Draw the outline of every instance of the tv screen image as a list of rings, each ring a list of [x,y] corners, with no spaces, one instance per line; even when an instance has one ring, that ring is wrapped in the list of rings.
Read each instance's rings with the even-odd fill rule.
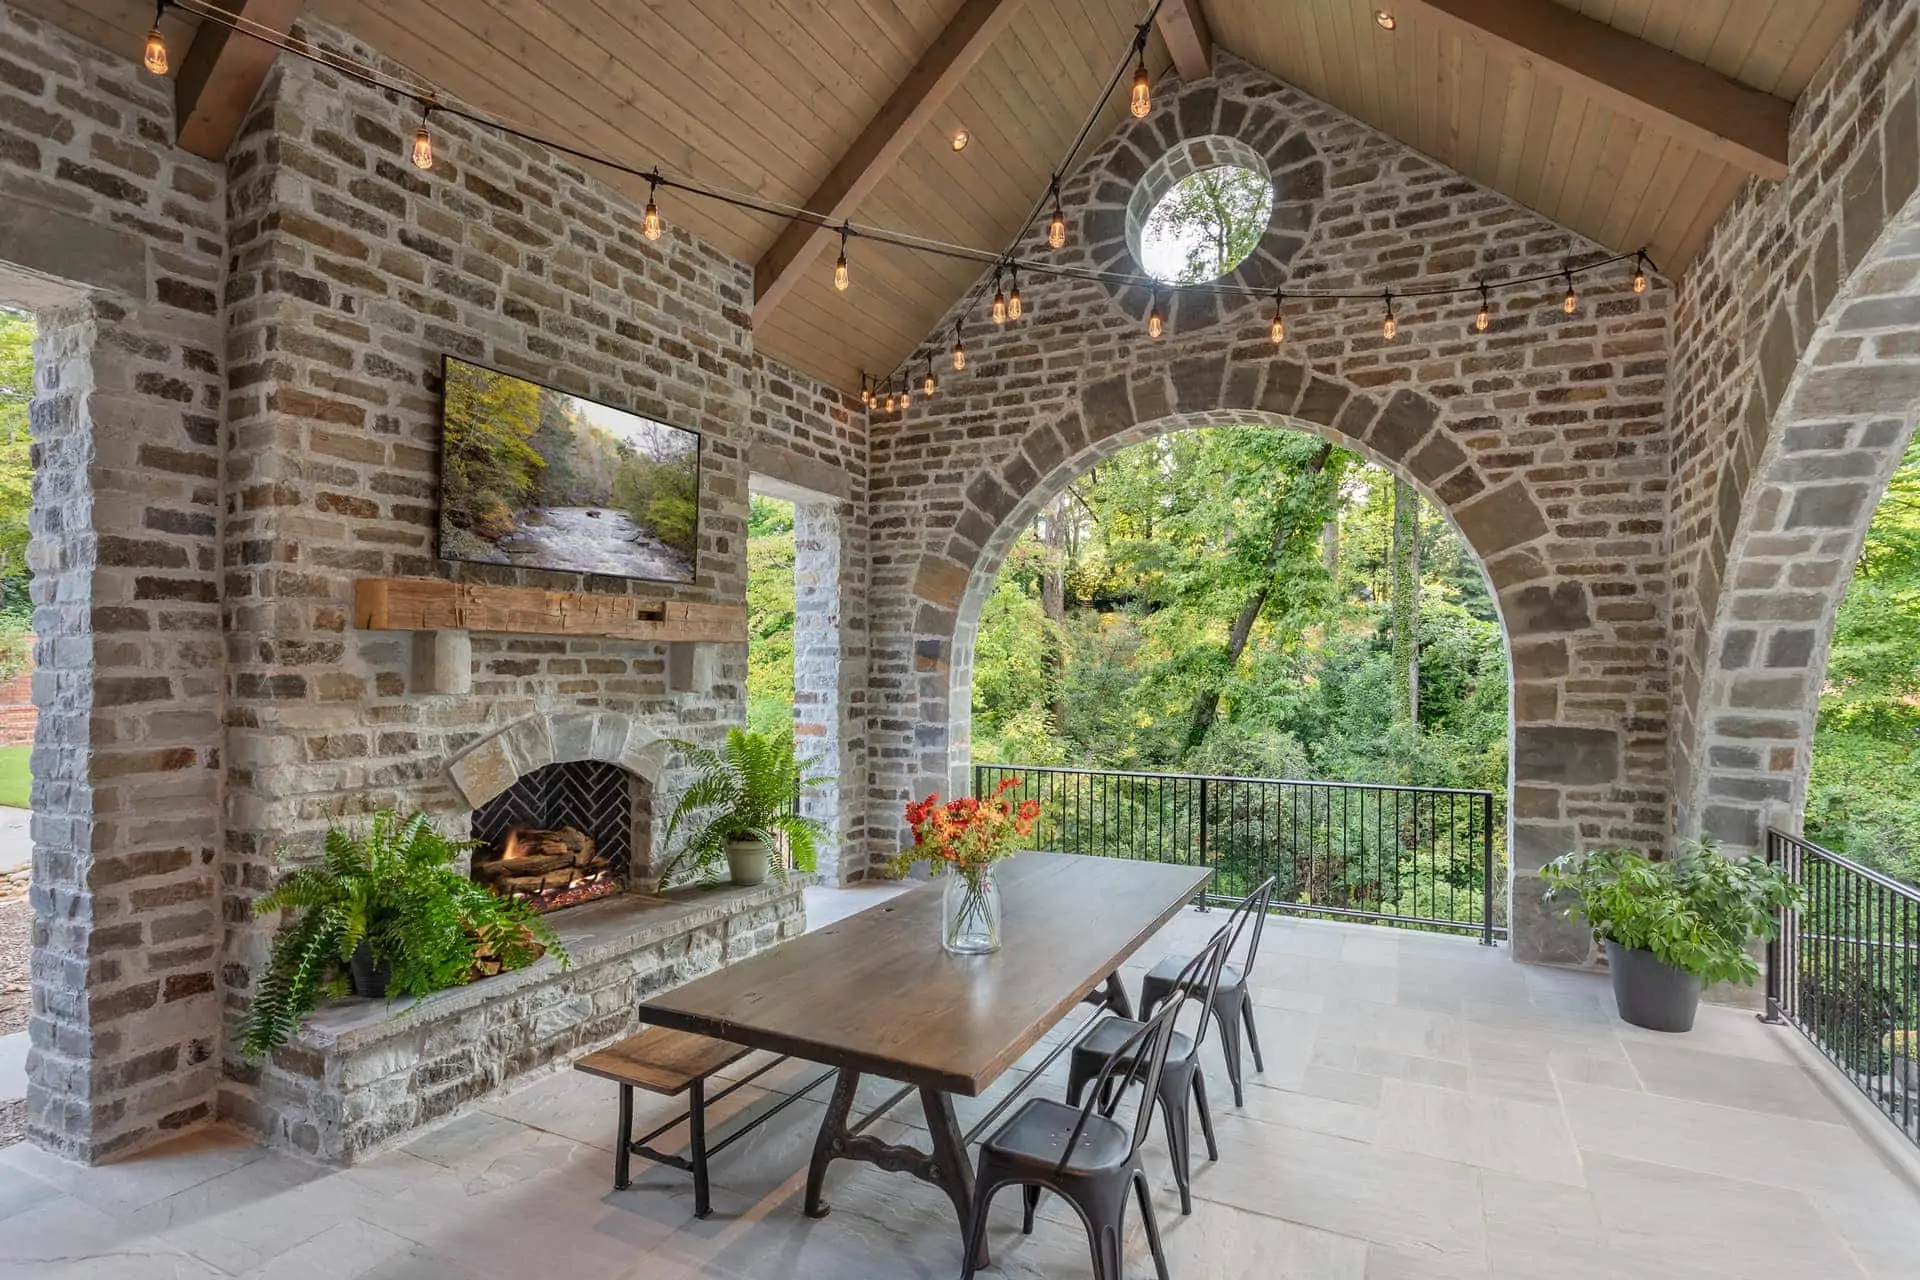
[[[686,583],[694,580],[698,523],[700,435],[447,355],[444,364],[440,554],[445,559]]]

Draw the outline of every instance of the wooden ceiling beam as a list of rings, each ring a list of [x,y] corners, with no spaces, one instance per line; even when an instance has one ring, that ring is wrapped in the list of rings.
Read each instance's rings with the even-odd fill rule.
[[[273,44],[237,31],[217,20],[202,20],[180,67],[175,87],[178,142],[184,149],[208,159],[224,160],[279,51]],[[305,0],[215,0],[229,15],[285,35],[303,8]]]
[[[876,187],[1010,22],[1022,0],[964,0],[959,10],[802,207],[823,215],[831,223],[844,222]],[[758,325],[771,313],[837,232],[792,219],[755,266],[754,323]]]
[[[1199,0],[1163,0],[1155,19],[1158,30],[1170,53],[1177,73],[1183,82],[1191,83],[1207,78],[1211,73],[1212,37]]]
[[[1483,47],[1490,55],[1531,68],[1536,74],[1593,97],[1614,110],[1761,177],[1777,180],[1785,176],[1791,103],[1740,84],[1700,64],[1548,0],[1397,0],[1392,9],[1405,17],[1427,20]]]

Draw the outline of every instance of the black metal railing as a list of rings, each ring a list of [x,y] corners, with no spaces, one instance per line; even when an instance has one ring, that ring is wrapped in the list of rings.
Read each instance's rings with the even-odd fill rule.
[[[1767,948],[1767,1017],[1792,1023],[1913,1141],[1920,1144],[1920,891],[1813,843],[1779,831],[1768,832],[1768,857],[1806,891],[1806,905],[1799,913],[1783,913],[1781,936]]]
[[[1215,871],[1206,894],[1207,902],[1236,902],[1269,875],[1277,877],[1274,909],[1479,935],[1488,944],[1505,937],[1503,869],[1496,860],[1494,798],[1490,791],[984,764],[973,768],[974,793],[985,798],[1006,778],[1017,778],[1012,796],[1042,802],[1042,847],[1097,856],[1211,866]]]

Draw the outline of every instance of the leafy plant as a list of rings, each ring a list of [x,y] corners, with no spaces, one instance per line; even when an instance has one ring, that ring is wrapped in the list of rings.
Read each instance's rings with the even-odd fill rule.
[[[1750,985],[1759,975],[1759,967],[1745,948],[1752,937],[1771,939],[1778,933],[1778,911],[1800,909],[1805,893],[1777,868],[1758,858],[1727,858],[1707,840],[1685,844],[1675,858],[1657,861],[1634,849],[1613,848],[1564,855],[1541,870],[1549,901],[1577,895],[1562,914],[1586,920],[1596,938],[1652,953],[1663,962],[1697,975],[1706,982],[1732,981]]]
[[[549,949],[565,968],[570,961],[552,930],[526,903],[500,896],[470,879],[452,865],[474,842],[452,840],[436,831],[427,815],[377,812],[365,837],[336,827],[327,832],[321,861],[292,870],[253,905],[256,916],[294,908],[300,915],[277,936],[243,1029],[242,1050],[252,1059],[282,1044],[321,1000],[346,993],[345,967],[363,941],[376,963],[391,966],[390,991],[414,997],[469,981],[482,948],[500,960],[503,970],[521,969]]]
[[[791,731],[760,733],[734,727],[720,752],[685,740],[672,743],[687,756],[699,775],[681,796],[669,820],[663,843],[671,851],[677,834],[686,827],[684,843],[663,861],[659,882],[665,887],[711,876],[723,859],[730,840],[757,840],[766,848],[776,874],[785,874],[778,855],[783,838],[797,868],[812,870],[817,857],[817,840],[827,832],[823,824],[798,813],[797,799],[803,790],[822,784],[827,779],[803,775]]]

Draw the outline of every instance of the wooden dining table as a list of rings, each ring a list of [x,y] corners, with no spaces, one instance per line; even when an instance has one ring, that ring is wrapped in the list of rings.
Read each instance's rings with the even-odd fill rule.
[[[995,869],[1002,906],[1002,948],[988,955],[949,955],[940,942],[943,882],[932,880],[857,914],[644,1001],[638,1012],[647,1023],[689,1031],[839,1068],[808,1170],[806,1213],[825,1216],[824,1179],[832,1160],[859,1160],[925,1180],[949,1195],[964,1234],[970,1212],[973,1174],[952,1098],[979,1096],[1082,1002],[1131,1012],[1117,969],[1198,894],[1212,872],[1205,867],[1036,852],[1015,856]],[[869,1073],[906,1085],[880,1112],[917,1088],[931,1138],[931,1152],[887,1142],[864,1131],[880,1113],[849,1123],[860,1080]]]

